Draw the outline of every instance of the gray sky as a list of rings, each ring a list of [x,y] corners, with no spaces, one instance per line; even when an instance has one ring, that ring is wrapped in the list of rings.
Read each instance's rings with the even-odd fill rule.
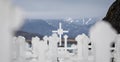
[[[25,10],[26,16],[26,17],[31,18],[40,18],[44,19],[45,18],[50,19],[63,18],[68,17],[77,18],[92,17],[96,17],[103,18],[106,14],[107,11],[109,7],[115,0],[13,0],[13,2],[14,4],[19,6],[19,7],[23,8],[24,12]]]

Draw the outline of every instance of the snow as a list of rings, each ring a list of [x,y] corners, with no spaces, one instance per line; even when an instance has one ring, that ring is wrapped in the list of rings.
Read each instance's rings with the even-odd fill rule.
[[[67,18],[65,18],[64,21],[71,23],[75,21],[70,17]]]

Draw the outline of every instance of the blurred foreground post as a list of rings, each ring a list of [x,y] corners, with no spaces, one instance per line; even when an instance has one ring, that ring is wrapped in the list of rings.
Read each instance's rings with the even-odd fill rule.
[[[0,62],[12,62],[12,58],[11,54],[12,50],[11,48],[12,42],[11,41],[13,34],[14,29],[20,27],[21,21],[22,19],[21,14],[18,10],[17,12],[18,9],[16,10],[15,6],[14,8],[13,6],[10,2],[9,0],[0,0]]]

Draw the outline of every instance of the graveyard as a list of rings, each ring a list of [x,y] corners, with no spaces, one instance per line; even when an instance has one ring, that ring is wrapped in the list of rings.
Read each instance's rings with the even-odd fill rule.
[[[88,36],[83,33],[84,34],[80,34],[73,39],[75,40],[71,40],[69,39],[68,41],[69,36],[65,34],[69,32],[70,31],[64,30],[63,29],[62,23],[58,23],[59,27],[57,30],[53,30],[51,36],[47,36],[47,35],[42,38],[36,37],[38,36],[32,37],[31,44],[27,42],[23,36],[14,37],[13,44],[13,51],[12,53],[13,57],[13,61],[15,62],[19,61],[20,62],[96,62],[96,52],[95,43],[91,41],[91,40]],[[111,49],[105,52],[109,52],[110,53],[109,57],[110,56],[108,60],[109,61],[113,62],[118,60],[119,62],[119,58],[117,57],[119,53],[119,51],[117,54],[117,50],[120,48],[116,46],[120,44],[116,42],[115,43],[117,45],[113,46],[106,47]],[[115,40],[115,41],[119,41],[119,35],[118,35]]]
[[[69,42],[73,42],[69,44],[68,43],[68,38],[69,36],[65,34],[63,37],[65,39],[62,39],[62,35],[65,33],[67,33],[70,31],[63,30],[62,27],[62,23],[59,23],[59,26],[58,30],[53,30],[52,33],[53,33],[52,35],[48,37],[49,36],[44,36],[42,41],[39,37],[36,37],[38,36],[32,38],[31,42],[32,46],[30,47],[28,43],[26,42],[24,37],[23,36],[19,36],[14,38],[14,43],[20,44],[20,45],[15,47],[14,45],[13,48],[19,47],[16,49],[15,49],[14,53],[17,53],[13,55],[14,59],[12,60],[16,62],[18,60],[25,62],[27,61],[30,62],[75,62],[73,61],[77,62],[81,62],[79,61],[86,62],[94,62],[95,60],[95,55],[93,54],[94,52],[92,47],[94,46],[88,44],[92,42],[90,40],[84,33],[81,35],[79,35],[73,40]],[[21,57],[17,57],[17,55],[19,56]],[[21,42],[19,43],[16,42]]]
[[[120,62],[120,20],[120,0],[112,1],[103,1],[101,0],[97,1],[93,0],[92,2],[90,1],[74,1],[70,0],[69,2],[67,1],[51,1],[47,0],[42,2],[37,0],[36,1],[30,0],[15,0],[14,5],[11,0],[0,0],[0,10],[1,8],[0,15],[0,42],[0,62]],[[48,33],[46,35],[32,34],[29,36],[34,35],[31,40],[26,40],[28,39],[24,36],[15,36],[15,31],[19,30],[21,27],[25,22],[25,18],[29,17],[28,16],[28,15],[32,17],[33,14],[35,18],[45,18],[62,18],[68,16],[66,15],[73,17],[73,18],[80,17],[88,17],[93,16],[100,17],[100,21],[98,21],[92,25],[87,34],[83,31],[87,28],[83,26],[86,26],[81,24],[83,29],[81,30],[77,28],[80,28],[79,23],[81,22],[75,21],[77,22],[79,27],[70,30],[64,29],[66,24],[64,26],[64,23],[60,21],[59,23],[57,22],[55,26],[59,26],[57,28],[51,29],[52,27],[49,25],[45,26],[47,25],[41,24],[43,25],[38,27],[43,30],[43,33],[46,32]],[[75,34],[74,38],[70,38],[72,37],[68,34],[74,34],[70,31],[72,30],[77,32],[82,32],[84,33]],[[70,21],[69,22],[71,28],[74,25],[70,24],[75,22],[70,18],[68,18],[66,22]],[[49,26],[50,31],[48,32],[44,30],[43,26],[47,27]],[[84,24],[88,25],[88,21],[83,20],[82,22],[86,22],[82,24]],[[38,13],[36,10],[35,13],[31,11],[38,9]],[[32,27],[28,27],[33,30],[35,29]],[[81,2],[85,4],[80,5]],[[49,5],[52,8],[48,8]],[[52,21],[52,25],[55,25]],[[23,32],[27,34],[29,33],[25,32]],[[34,4],[33,6],[30,4]],[[24,9],[22,8],[20,7],[24,7]],[[106,7],[110,7],[109,9]],[[106,15],[105,17],[105,13],[107,13]],[[51,33],[53,34],[49,34],[49,32]],[[104,12],[107,11],[108,9],[108,12]],[[29,14],[32,13],[32,15]],[[42,3],[44,4],[39,4]],[[41,6],[44,5],[46,6]],[[95,7],[94,9],[92,8]]]

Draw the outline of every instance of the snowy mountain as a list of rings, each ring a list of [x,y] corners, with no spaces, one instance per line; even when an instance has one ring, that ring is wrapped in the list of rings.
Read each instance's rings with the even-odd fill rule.
[[[25,23],[21,28],[21,32],[22,31],[33,33],[38,33],[42,35],[51,35],[52,33],[51,34],[52,30],[56,29],[56,28],[50,25],[46,22],[44,20],[38,19],[30,19],[32,20],[27,19]]]
[[[58,28],[59,22],[63,23],[62,24],[62,28],[65,30],[69,30],[69,33],[66,34],[69,35],[70,38],[74,38],[75,37],[79,34],[85,33],[86,35],[90,34],[88,33],[91,26],[95,24],[93,23],[97,23],[95,22],[99,20],[96,18],[90,18],[92,19],[88,18],[84,18],[84,22],[83,19],[77,19],[67,18],[65,19],[49,19],[45,20],[39,19],[27,19],[25,23],[21,29],[20,30],[27,32],[35,33],[39,33],[41,35],[51,35],[52,34],[52,30],[57,30]]]

